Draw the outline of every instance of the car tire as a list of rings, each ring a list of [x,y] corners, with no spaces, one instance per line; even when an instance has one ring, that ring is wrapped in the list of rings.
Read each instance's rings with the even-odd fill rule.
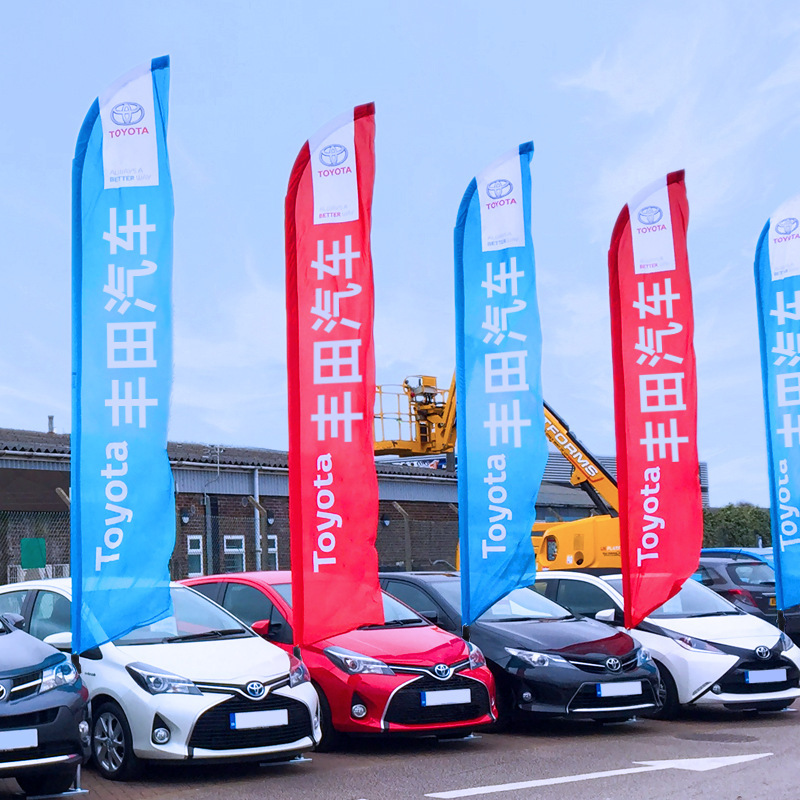
[[[317,684],[313,684],[319,697],[321,720],[322,735],[319,743],[315,749],[320,752],[330,752],[335,750],[341,745],[342,739],[342,734],[334,728],[332,721],[332,716],[330,706],[324,691]]]
[[[659,680],[658,693],[662,706],[652,715],[656,718],[665,720],[674,719],[678,714],[680,710],[680,704],[677,689],[675,682],[667,668],[662,663],[655,661],[659,674]]]
[[[37,774],[21,775],[15,778],[17,782],[26,795],[37,795],[60,794],[68,791],[76,781],[77,775],[77,766],[72,766],[64,769],[45,771],[44,774]]]
[[[92,741],[92,754],[95,765],[102,776],[110,780],[123,781],[133,779],[140,771],[141,763],[133,750],[133,740],[129,724],[122,709],[115,702],[105,702],[93,714]]]

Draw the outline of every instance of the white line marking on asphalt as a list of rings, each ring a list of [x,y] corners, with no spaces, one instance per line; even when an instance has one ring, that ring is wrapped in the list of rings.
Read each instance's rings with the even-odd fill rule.
[[[525,781],[426,794],[425,796],[445,800],[530,788],[577,782],[602,778],[669,769],[679,769],[693,771],[707,771],[772,756],[772,752],[736,756],[678,759],[670,760],[632,762],[644,766],[567,776]]]

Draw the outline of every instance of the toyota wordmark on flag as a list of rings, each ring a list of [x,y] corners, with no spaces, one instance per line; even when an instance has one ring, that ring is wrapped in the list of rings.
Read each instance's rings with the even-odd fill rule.
[[[374,459],[373,426],[375,375],[373,332],[374,300],[370,238],[374,167],[374,104],[366,104],[332,121],[303,146],[292,169],[286,200],[285,228],[289,422],[289,462],[291,553],[295,643],[300,646],[366,624],[384,622],[375,545],[378,514],[378,490]]]
[[[609,272],[618,482],[620,495],[620,531],[626,627],[633,628],[653,610],[677,593],[686,579],[696,570],[702,541],[702,511],[697,450],[697,403],[692,301],[686,238],[688,210],[683,171],[679,170],[649,186],[623,208],[614,227],[609,254]]]
[[[494,603],[515,588],[533,583],[535,576],[535,553],[531,538],[536,498],[547,459],[541,380],[541,335],[536,289],[534,255],[530,228],[531,186],[530,164],[534,145],[529,142],[505,155],[472,180],[462,200],[454,234],[456,311],[459,527],[463,626],[468,626]]]
[[[172,372],[172,243],[173,199],[166,143],[170,60],[164,56],[135,69],[107,89],[93,104],[80,131],[73,163],[73,304],[73,407],[71,447],[71,550],[73,651],[78,653],[163,617],[170,609],[168,564],[175,542],[174,484],[167,454],[167,430]]]
[[[755,274],[771,500],[771,525],[778,608],[784,609],[800,604],[800,195],[784,203],[766,223],[759,238],[755,261]]]

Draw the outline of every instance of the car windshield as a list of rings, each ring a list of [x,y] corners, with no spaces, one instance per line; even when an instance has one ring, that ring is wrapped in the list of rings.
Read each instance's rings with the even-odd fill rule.
[[[117,646],[205,640],[209,639],[246,637],[254,635],[248,630],[234,617],[201,594],[184,587],[171,587],[172,610],[168,616],[151,624],[140,627],[114,641]]]
[[[565,619],[572,617],[569,611],[544,597],[540,594],[528,588],[518,588],[513,590],[503,598],[490,607],[479,619],[484,622]],[[454,608],[460,611],[461,605],[461,584],[459,579],[443,580],[432,584]]]
[[[430,623],[415,612],[386,593],[382,593],[385,622],[385,626],[408,625],[429,625]],[[288,604],[292,604],[292,589],[291,584],[273,584],[273,587]],[[379,625],[368,627],[383,627]]]
[[[685,582],[681,590],[673,597],[661,606],[651,612],[648,616],[653,619],[666,618],[681,618],[705,616],[714,616],[740,613],[734,606],[710,589],[691,579]],[[604,578],[610,586],[622,595],[622,580],[620,576]]]
[[[734,562],[728,566],[728,571],[730,575],[736,583],[745,585],[768,586],[774,586],[775,582],[775,574],[773,568],[767,564],[762,562],[750,562],[738,563]]]

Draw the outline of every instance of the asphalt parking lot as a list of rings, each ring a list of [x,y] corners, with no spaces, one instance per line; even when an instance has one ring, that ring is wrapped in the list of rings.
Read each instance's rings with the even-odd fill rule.
[[[671,798],[714,800],[795,800],[800,797],[796,755],[800,745],[800,714],[793,710],[779,713],[756,715],[693,711],[672,722],[646,720],[617,724],[551,722],[517,727],[506,734],[484,734],[465,741],[437,742],[430,740],[355,740],[342,752],[311,754],[309,761],[266,767],[251,765],[152,767],[141,781],[114,784],[101,778],[90,768],[84,770],[82,782],[92,800],[243,800],[268,797],[272,800],[400,800],[430,797],[483,797],[507,800],[569,798],[573,800],[655,800]],[[0,798],[21,797],[13,781],[0,781]]]

